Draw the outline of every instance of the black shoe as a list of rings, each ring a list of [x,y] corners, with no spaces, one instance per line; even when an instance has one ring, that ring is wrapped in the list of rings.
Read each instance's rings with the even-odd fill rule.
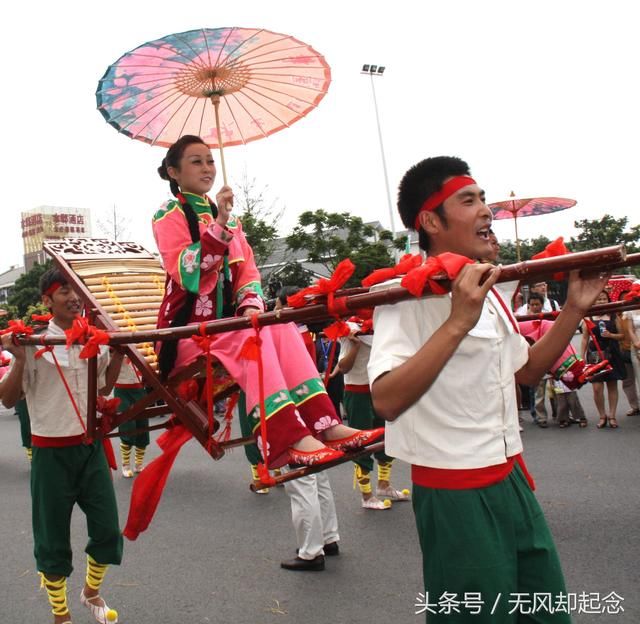
[[[317,555],[314,559],[306,560],[296,556],[295,559],[281,562],[281,568],[289,570],[308,571],[321,571],[325,569],[325,559],[323,555]]]
[[[325,556],[338,556],[340,553],[339,549],[339,545],[337,541],[325,544],[323,548]],[[299,553],[299,549],[296,549],[296,555],[300,554]]]
[[[323,548],[325,556],[337,556],[340,554],[339,545],[337,541],[325,544]]]

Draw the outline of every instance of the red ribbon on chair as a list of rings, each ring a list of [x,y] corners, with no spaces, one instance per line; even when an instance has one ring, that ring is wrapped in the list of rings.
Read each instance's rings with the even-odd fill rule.
[[[113,470],[117,470],[117,464],[111,439],[104,435],[111,431],[113,418],[116,414],[121,401],[117,396],[111,399],[101,395],[97,397],[96,404],[97,411],[102,414],[100,427],[103,434],[102,441],[104,451],[109,467]]]
[[[532,256],[533,260],[541,259],[570,254],[570,250],[565,246],[563,237],[559,237],[547,245],[544,250]],[[561,272],[552,275],[552,279],[559,281],[563,281],[566,277],[565,273]]]
[[[275,486],[275,481],[268,471],[268,451],[267,424],[264,383],[264,374],[262,354],[261,348],[262,344],[258,315],[254,314],[250,319],[256,335],[248,337],[241,349],[240,357],[257,362],[258,370],[259,403],[260,421],[260,434],[262,441],[262,453],[263,461],[258,463],[257,467],[257,471],[261,481],[266,486]]]
[[[320,278],[316,284],[303,289],[294,295],[288,297],[287,302],[290,307],[303,307],[307,302],[307,295],[328,295],[333,294],[338,290],[343,287],[353,274],[355,270],[355,266],[350,259],[346,258],[337,265],[334,272],[330,278]]]
[[[181,447],[192,438],[192,434],[182,425],[178,424],[165,432],[157,438],[157,442],[163,453],[147,465],[143,471],[136,477],[133,485],[128,518],[123,534],[129,540],[136,540],[139,534],[147,529],[154,515],[158,505],[172,466]]]
[[[31,317],[32,321],[37,322],[46,323],[53,318],[53,315],[49,313],[50,314],[32,314]]]
[[[371,274],[364,278],[361,283],[364,287],[369,287],[407,273],[412,269],[421,265],[423,261],[422,257],[418,254],[405,254],[394,267],[383,268],[374,270]]]
[[[449,291],[448,287],[442,284],[436,277],[445,278],[450,281],[454,280],[465,264],[474,264],[472,259],[453,253],[447,252],[436,256],[431,256],[421,265],[410,270],[401,281],[401,285],[406,288],[409,292],[415,296],[421,296],[428,284],[430,293],[437,295],[441,295],[445,294]]]
[[[87,338],[83,348],[79,354],[79,359],[88,359],[98,356],[100,345],[109,345],[109,336],[107,332],[90,325],[87,332]]]

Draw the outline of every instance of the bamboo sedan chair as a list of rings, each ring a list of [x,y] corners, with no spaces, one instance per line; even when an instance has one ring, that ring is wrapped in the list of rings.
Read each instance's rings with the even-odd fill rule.
[[[85,305],[86,313],[94,325],[107,331],[138,332],[155,329],[158,311],[164,295],[165,272],[158,258],[138,244],[129,242],[116,242],[106,239],[90,239],[74,238],[44,242],[44,249],[73,286]],[[179,396],[175,388],[184,380],[202,376],[204,363],[197,362],[168,382],[163,383],[158,374],[157,357],[151,342],[139,342],[121,347],[149,392],[144,398],[110,419],[109,428],[113,429],[123,422],[169,414],[174,414],[215,460],[223,456],[225,447],[243,444],[253,439],[233,440],[220,444],[210,437],[208,416],[196,401],[186,401]],[[218,363],[214,373],[214,393],[217,399],[222,399],[237,390],[237,386]],[[104,424],[90,408],[87,414],[87,429],[89,437],[97,437],[102,433],[110,437],[117,436],[118,432],[104,433]],[[149,430],[164,428],[170,425],[166,423],[150,426]]]

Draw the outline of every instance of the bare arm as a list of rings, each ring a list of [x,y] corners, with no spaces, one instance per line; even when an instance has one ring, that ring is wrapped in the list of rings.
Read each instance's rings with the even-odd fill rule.
[[[105,386],[99,389],[99,394],[105,396],[110,394],[115,384],[120,373],[124,355],[122,351],[118,350],[114,350],[111,354],[109,363],[105,375]]]
[[[568,298],[565,306],[548,332],[530,348],[528,362],[516,374],[516,382],[526,385],[536,385],[543,376],[560,356],[572,339],[581,320],[589,308],[603,289],[608,279],[609,274],[591,278],[580,278],[577,271],[572,271],[570,276]]]
[[[586,356],[589,338],[588,331],[586,325],[583,325],[581,341],[580,354],[582,359],[586,359]]]
[[[2,347],[14,356],[11,368],[2,381],[2,393],[1,400],[3,405],[7,408],[13,408],[23,395],[22,382],[26,357],[26,352],[24,347],[13,344],[13,333],[2,335]]]
[[[392,421],[414,404],[431,386],[468,332],[475,326],[480,316],[486,295],[496,281],[500,273],[500,267],[487,267],[487,265],[466,265],[453,283],[451,313],[447,320],[414,355],[401,365],[376,379],[371,388],[374,407],[377,414],[385,420]],[[482,285],[480,281],[488,273],[488,278]]]
[[[340,358],[338,364],[339,370],[344,374],[348,373],[352,369],[361,345],[360,341],[351,333],[348,338],[350,344],[347,354]]]
[[[626,325],[627,330],[633,346],[637,349],[640,349],[640,341],[635,330],[634,324],[632,318],[627,318],[623,321]]]

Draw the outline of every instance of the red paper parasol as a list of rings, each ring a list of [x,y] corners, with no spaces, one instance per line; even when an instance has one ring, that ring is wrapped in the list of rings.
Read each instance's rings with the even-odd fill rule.
[[[127,53],[107,69],[99,83],[96,95],[98,108],[109,124],[128,136],[154,145],[169,146],[186,133],[199,135],[210,147],[220,147],[223,176],[226,184],[223,144],[228,146],[242,144],[265,137],[296,122],[316,107],[327,91],[331,78],[330,69],[323,56],[308,45],[290,36],[265,30],[235,28],[201,29],[171,35],[146,43]]]
[[[572,199],[553,197],[545,197],[521,199],[517,199],[512,191],[510,195],[511,199],[489,204],[488,206],[492,211],[494,220],[509,219],[514,219],[517,258],[520,262],[520,247],[518,234],[517,221],[518,218],[546,214],[566,209],[576,205],[577,201]]]

